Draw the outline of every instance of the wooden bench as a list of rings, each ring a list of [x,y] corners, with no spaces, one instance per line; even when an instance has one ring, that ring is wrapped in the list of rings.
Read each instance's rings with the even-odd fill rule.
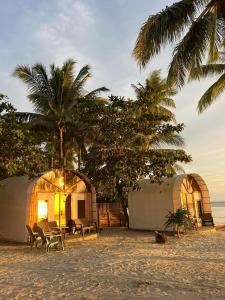
[[[87,230],[90,234],[92,230],[93,231],[98,232],[98,228],[96,223],[94,222],[95,223],[90,223],[87,218],[84,218],[80,219],[76,219],[74,220],[75,224],[75,228],[77,232],[80,232],[83,237],[86,231],[87,233]]]

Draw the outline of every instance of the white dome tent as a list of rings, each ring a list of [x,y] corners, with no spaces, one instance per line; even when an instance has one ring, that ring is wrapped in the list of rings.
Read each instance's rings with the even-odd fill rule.
[[[0,239],[9,241],[24,242],[27,240],[26,223],[32,227],[39,221],[46,219],[49,221],[55,221],[59,224],[66,225],[69,219],[86,218],[90,222],[97,222],[96,199],[96,194],[94,188],[86,176],[77,171],[67,170],[62,171],[58,170],[52,170],[35,179],[31,179],[27,176],[23,176],[11,177],[1,181],[0,196]]]
[[[187,175],[178,175],[171,178],[166,178],[160,183],[153,183],[148,179],[144,179],[139,181],[140,190],[130,191],[128,197],[129,219],[129,225],[131,229],[150,230],[164,230],[164,226],[168,212],[168,210],[172,212],[176,212],[176,210],[182,207],[187,209],[193,218],[195,218],[199,227],[203,226],[203,216],[208,216],[212,219],[212,213],[209,192],[205,182],[199,174],[191,174]]]

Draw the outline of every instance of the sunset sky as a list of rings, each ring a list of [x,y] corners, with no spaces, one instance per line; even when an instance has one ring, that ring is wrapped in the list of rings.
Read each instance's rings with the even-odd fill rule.
[[[47,65],[53,63],[60,64],[66,59],[71,57],[78,61],[77,69],[86,64],[91,64],[93,77],[89,82],[88,89],[92,89],[102,86],[108,87],[111,93],[119,96],[132,97],[133,93],[131,83],[143,82],[151,71],[160,68],[165,76],[170,62],[172,46],[166,47],[159,57],[152,60],[145,70],[140,71],[131,54],[139,29],[148,16],[157,12],[175,1],[159,0],[155,1],[143,0],[41,0],[6,0],[0,0],[1,12],[0,25],[1,29],[0,50],[1,67],[0,72],[0,92],[8,96],[19,111],[32,111],[32,107],[26,98],[26,92],[25,85],[11,75],[17,64],[30,64],[41,62]],[[176,114],[178,122],[183,122],[186,126],[183,136],[186,143],[185,151],[192,155],[193,162],[185,167],[185,171],[199,173],[205,180],[208,185],[212,200],[225,200],[225,120],[224,116],[225,94],[213,105],[200,116],[196,109],[199,98],[215,78],[208,79],[186,85],[175,97],[177,105]]]

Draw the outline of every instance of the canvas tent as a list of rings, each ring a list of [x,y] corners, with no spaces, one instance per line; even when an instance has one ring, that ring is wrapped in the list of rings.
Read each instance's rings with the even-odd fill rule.
[[[193,218],[197,219],[198,226],[202,226],[202,220],[203,214],[212,214],[209,192],[205,182],[199,174],[191,174],[187,175],[180,175],[170,178],[164,179],[162,183],[151,183],[150,179],[139,180],[140,190],[130,191],[128,196],[129,218],[129,224],[131,229],[156,230],[164,230],[164,225],[168,211],[175,212],[177,209],[182,207],[187,208]]]
[[[92,222],[97,221],[96,202],[96,197],[95,190],[86,176],[77,171],[65,170],[63,172],[59,170],[50,171],[35,179],[30,179],[26,176],[11,177],[1,181],[0,196],[0,239],[5,240],[21,242],[25,242],[27,239],[26,224],[29,224],[32,228],[35,223],[44,219],[51,221],[55,221],[60,225],[66,225],[69,219],[85,218]]]

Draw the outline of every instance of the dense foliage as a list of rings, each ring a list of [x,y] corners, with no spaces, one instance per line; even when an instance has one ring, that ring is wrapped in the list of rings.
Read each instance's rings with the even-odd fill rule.
[[[89,148],[86,154],[84,171],[92,178],[99,191],[103,196],[110,195],[115,198],[120,200],[123,205],[125,212],[127,205],[127,193],[129,189],[137,189],[139,178],[149,177],[152,180],[158,180],[166,176],[173,176],[176,172],[177,162],[189,162],[191,159],[184,151],[176,148],[178,146],[183,146],[183,141],[179,134],[184,128],[184,124],[175,124],[175,115],[168,109],[175,106],[174,102],[170,97],[175,94],[175,90],[168,87],[165,80],[161,79],[159,72],[155,71],[150,76],[145,85],[134,86],[136,93],[136,99],[132,100],[121,97],[111,96],[107,104],[101,108],[96,116],[98,133],[95,139],[95,143]],[[174,150],[171,146],[175,146]]]
[[[16,111],[14,107],[9,103],[7,99],[4,95],[0,95],[0,164],[0,178],[2,178],[14,175],[18,175],[27,174],[31,176],[36,174],[42,171],[47,169],[47,154],[41,145],[40,138],[34,135],[32,135],[29,129],[26,125],[19,122],[16,117]]]

